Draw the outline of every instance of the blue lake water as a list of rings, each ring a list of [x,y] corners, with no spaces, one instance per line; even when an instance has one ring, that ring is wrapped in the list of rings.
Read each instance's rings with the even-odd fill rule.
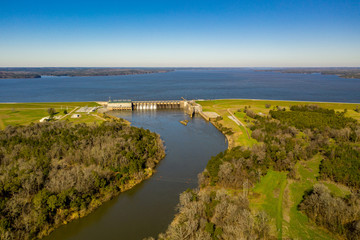
[[[183,97],[187,99],[208,99],[231,98],[262,99],[296,100],[313,101],[350,102],[360,102],[360,79],[345,79],[332,75],[310,74],[290,74],[271,72],[256,72],[250,69],[213,69],[211,70],[178,70],[166,73],[138,75],[94,77],[45,77],[38,79],[0,79],[0,102],[51,102],[74,101],[104,101],[110,99],[129,99],[136,100],[179,99]]]

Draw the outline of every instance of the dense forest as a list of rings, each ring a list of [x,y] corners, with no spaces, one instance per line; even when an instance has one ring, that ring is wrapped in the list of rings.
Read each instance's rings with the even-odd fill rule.
[[[119,121],[105,122],[99,125],[73,124],[67,122],[52,122],[15,127],[11,126],[0,132],[0,239],[33,239],[42,237],[58,226],[74,219],[85,215],[105,201],[151,175],[154,167],[165,155],[162,142],[158,135],[147,130],[131,127]]]
[[[282,171],[287,173],[287,177],[296,181],[296,175],[295,166],[298,161],[306,161],[319,154],[323,157],[320,166],[320,174],[319,179],[341,183],[353,190],[346,198],[335,196],[323,185],[319,184],[304,194],[303,199],[298,208],[308,216],[310,220],[336,234],[348,239],[360,239],[360,196],[358,192],[360,188],[360,148],[360,126],[356,120],[345,116],[344,112],[336,112],[332,110],[320,108],[314,105],[293,106],[288,110],[276,107],[266,116],[261,116],[247,109],[243,110],[250,119],[249,123],[253,138],[260,142],[250,147],[236,147],[225,151],[210,159],[203,173],[199,174],[199,190],[188,190],[180,196],[179,212],[175,219],[165,233],[159,235],[158,239],[266,239],[275,238],[269,232],[269,220],[265,212],[254,210],[250,211],[246,196],[248,192],[269,170]],[[238,195],[234,193],[240,191]]]
[[[342,236],[347,239],[356,240],[360,238],[360,198],[359,194],[354,194],[350,195],[346,198],[337,197],[332,195],[327,187],[321,184],[317,184],[305,198],[299,207],[308,217],[318,225],[322,226],[337,234]]]

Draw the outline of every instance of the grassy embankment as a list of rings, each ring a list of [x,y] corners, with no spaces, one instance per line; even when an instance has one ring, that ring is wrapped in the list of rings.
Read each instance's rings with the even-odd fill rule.
[[[54,116],[65,116],[64,111],[66,108],[69,113],[78,107],[88,106],[89,107],[96,106],[100,106],[94,102],[59,102],[57,103],[0,103],[0,129],[4,129],[7,125],[26,125],[32,122],[39,122],[40,119],[49,115],[47,111],[50,108],[54,108],[58,113]],[[68,120],[72,122],[79,123],[92,123],[94,122],[99,123],[103,121],[100,117],[85,113],[80,113],[81,117],[75,119],[71,118],[72,113],[61,119],[64,120]]]
[[[304,193],[313,187],[318,182],[319,168],[322,156],[317,154],[311,161],[299,161],[296,166],[296,180],[287,179],[287,172],[269,171],[251,191],[249,195],[250,205],[253,210],[264,210],[270,217],[271,232],[280,239],[284,238],[303,239],[331,239],[336,238],[325,230],[318,227],[310,223],[306,215],[299,211],[297,207],[302,200]],[[246,106],[255,113],[268,114],[270,110],[277,106],[288,109],[290,105],[309,104],[315,104],[321,107],[341,111],[347,108],[346,116],[360,120],[360,114],[353,110],[360,104],[332,103],[300,102],[288,101],[254,100],[214,100],[212,101],[199,101],[198,103],[202,105],[204,111],[209,111],[216,112],[221,115],[223,119],[218,121],[223,127],[230,128],[234,133],[227,136],[229,140],[229,148],[237,146],[251,146],[258,143],[253,139],[247,137],[246,130],[251,134],[251,130],[246,126],[249,119],[244,112],[238,110],[243,110]],[[349,189],[343,185],[322,181],[330,190],[335,196],[345,196],[350,193]],[[246,127],[239,126],[229,118],[230,115],[228,111],[229,109]],[[271,107],[265,107],[265,104],[271,104]]]
[[[277,106],[288,109],[291,105],[311,104],[315,104],[319,106],[324,108],[333,109],[337,111],[344,111],[344,108],[348,110],[345,116],[351,117],[360,121],[360,113],[355,112],[354,110],[358,105],[360,108],[360,104],[337,103],[315,102],[284,101],[270,100],[258,100],[236,99],[230,99],[228,100],[220,100],[198,101],[198,102],[202,107],[204,112],[207,111],[215,112],[222,116],[223,119],[218,121],[222,126],[229,128],[233,130],[234,134],[227,136],[230,141],[229,144],[229,148],[237,146],[250,146],[256,143],[256,140],[251,138],[249,139],[244,128],[244,127],[238,125],[233,121],[229,117],[228,108],[246,127],[246,119],[249,119],[245,113],[236,111],[240,109],[243,110],[246,106],[255,113],[268,114],[270,110]],[[270,104],[271,106],[267,109],[264,104]],[[251,136],[251,131],[248,127],[247,130]]]

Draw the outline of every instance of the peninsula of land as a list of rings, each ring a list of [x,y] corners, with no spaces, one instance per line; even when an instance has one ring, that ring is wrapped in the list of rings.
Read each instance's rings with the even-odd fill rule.
[[[266,72],[270,72],[291,73],[312,74],[318,73],[324,75],[336,75],[342,78],[359,79],[360,79],[360,68],[354,67],[347,67],[341,68],[337,67],[335,68],[283,68],[275,69],[257,70],[255,71]]]
[[[126,69],[122,68],[76,68],[58,68],[46,67],[44,68],[0,68],[0,79],[25,78],[41,78],[41,76],[68,76],[72,77],[79,76],[105,76],[128,75],[142,74],[159,73],[163,73],[173,71],[173,69],[164,69],[142,68],[130,68]]]

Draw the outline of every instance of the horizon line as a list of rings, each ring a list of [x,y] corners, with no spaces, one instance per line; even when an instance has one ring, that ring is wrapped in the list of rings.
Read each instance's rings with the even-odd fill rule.
[[[106,66],[0,66],[0,68],[175,68],[179,69],[184,68],[360,68],[360,66],[262,66],[258,67],[246,66],[235,66],[231,67],[221,66],[214,67],[210,66],[204,66],[200,67],[192,66],[181,66],[183,67],[175,66],[149,66],[128,66],[124,67],[118,66],[117,67],[113,66],[112,67]]]

